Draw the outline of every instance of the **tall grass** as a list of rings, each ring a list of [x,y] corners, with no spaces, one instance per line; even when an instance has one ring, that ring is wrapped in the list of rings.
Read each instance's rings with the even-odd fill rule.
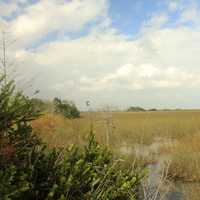
[[[200,135],[196,135],[192,137],[191,136],[187,136],[183,138],[180,138],[180,139],[177,143],[171,150],[171,156],[172,158],[169,170],[169,175],[175,179],[180,179],[186,181],[196,181],[200,182]]]
[[[33,128],[36,133],[40,133],[40,136],[51,146],[64,146],[73,143],[84,144],[84,139],[88,132],[92,127],[97,139],[101,143],[108,144],[111,149],[119,156],[121,149],[126,148],[127,153],[121,155],[122,158],[137,165],[142,167],[150,163],[158,162],[156,156],[169,155],[171,161],[168,170],[168,175],[175,180],[179,179],[183,181],[196,181],[200,182],[200,111],[174,111],[166,112],[103,112],[81,113],[81,119],[67,119],[60,115],[52,114],[46,114],[33,122]],[[132,150],[139,145],[149,149],[159,143],[158,155],[153,152],[144,157],[137,157]],[[188,199],[196,199],[192,197],[193,193],[193,188],[187,192]]]
[[[150,144],[154,142],[155,138],[162,137],[174,139],[178,139],[188,135],[194,135],[200,132],[200,111],[179,111],[175,112],[116,112],[110,113],[113,122],[109,125],[112,130],[110,133],[109,142],[111,146],[118,146],[123,143],[132,144],[136,143],[145,144]],[[101,112],[93,113],[82,113],[80,119],[72,119],[74,120],[66,119],[59,115],[51,114],[47,114],[42,117],[34,122],[33,123],[34,130],[44,133],[43,137],[44,136],[47,141],[51,142],[53,136],[56,140],[56,145],[64,145],[73,141],[79,142],[80,139],[85,136],[85,135],[91,127],[91,124],[99,142],[106,143],[106,133],[107,129],[105,113]]]

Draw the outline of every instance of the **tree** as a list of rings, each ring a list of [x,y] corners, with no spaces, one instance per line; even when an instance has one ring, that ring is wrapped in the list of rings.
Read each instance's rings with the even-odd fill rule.
[[[55,111],[56,113],[60,113],[64,115],[67,118],[79,118],[80,116],[80,112],[77,108],[75,104],[73,102],[69,102],[65,100],[62,101],[62,100],[58,98],[54,98],[53,103],[54,101]]]
[[[132,106],[128,108],[127,111],[130,112],[141,112],[146,111],[144,108],[137,106],[136,107]]]
[[[10,35],[7,31],[3,30],[0,34],[0,74],[4,76],[4,85],[9,82],[9,80],[13,79],[16,74],[16,72],[14,68],[13,69],[14,62],[12,58],[11,57],[12,53],[9,51],[11,51],[10,46],[12,46],[15,41],[16,40],[12,40],[12,36],[11,38]]]
[[[3,71],[4,77],[4,82],[5,86],[7,82],[7,57],[6,59],[7,53],[6,42],[5,33],[6,32],[2,31],[2,57],[0,59]]]
[[[25,96],[20,92],[15,92],[15,86],[13,82],[14,81],[11,81],[3,86],[2,87],[2,82],[6,79],[4,75],[0,80],[0,123],[0,133],[2,133],[2,131],[7,132],[12,128],[13,131],[13,126],[15,125],[16,132],[19,128],[20,128],[25,125],[27,125],[27,121],[28,122],[35,118],[39,114],[38,112],[34,110],[33,103],[29,98]]]
[[[53,110],[53,105],[51,101],[39,99],[40,98],[32,98],[31,100],[36,111],[43,112],[43,113],[45,112],[49,112]]]

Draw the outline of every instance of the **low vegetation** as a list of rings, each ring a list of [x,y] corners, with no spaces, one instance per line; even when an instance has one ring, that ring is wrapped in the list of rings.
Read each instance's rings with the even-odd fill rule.
[[[13,82],[3,85],[1,78],[0,105],[0,199],[4,200],[33,199],[44,200],[56,199],[58,200],[67,199],[71,200],[86,199],[107,199],[111,200],[126,199],[138,199],[141,194],[141,181],[144,175],[137,167],[143,168],[149,164],[153,164],[159,161],[156,159],[165,155],[169,156],[170,164],[168,170],[168,178],[179,181],[200,183],[200,138],[199,134],[200,124],[200,111],[162,111],[152,112],[148,111],[144,112],[104,112],[80,113],[74,104],[58,99],[54,99],[54,104],[36,99],[30,99],[21,93],[16,91]],[[137,153],[134,149],[138,147],[144,147],[142,152]],[[93,131],[88,140],[85,139],[88,134],[91,130],[91,126]],[[130,169],[130,163],[134,163],[134,167]],[[149,152],[145,153],[145,149],[152,149]],[[110,150],[106,149],[104,144],[108,145]],[[189,189],[187,195],[191,195]]]
[[[125,167],[122,161],[114,158],[111,152],[106,148],[97,144],[94,136],[91,132],[87,145],[81,146],[71,145],[63,149],[59,148],[49,148],[32,132],[31,121],[37,118],[41,114],[34,108],[34,102],[22,94],[16,92],[12,82],[5,85],[1,84],[0,93],[0,183],[0,199],[3,200],[82,200],[107,200],[122,200],[126,199],[135,200],[139,199],[139,195],[140,184],[143,174],[134,168]]]
[[[50,137],[47,136],[47,142],[50,142],[52,135],[55,135],[56,139],[60,141],[69,141],[74,138],[82,140],[82,139],[88,132],[90,129],[92,123],[93,129],[99,142],[104,143],[106,142],[106,137],[105,135],[106,131],[110,130],[110,145],[118,147],[124,143],[128,145],[139,144],[144,144],[149,145],[154,143],[155,139],[163,138],[174,140],[179,139],[185,136],[191,136],[195,135],[199,132],[200,128],[200,111],[172,111],[168,112],[164,111],[159,111],[157,112],[116,112],[104,113],[106,112],[81,113],[81,118],[75,119],[66,119],[59,115],[50,113],[46,114],[33,122],[34,131],[46,134],[45,133],[45,130],[49,130],[48,133]]]
[[[106,132],[109,132],[109,147],[118,155],[122,154],[121,157],[126,160],[139,166],[143,167],[149,164],[155,164],[158,160],[166,157],[169,161],[168,177],[170,180],[186,182],[200,182],[200,138],[199,134],[200,126],[200,112],[197,110],[191,110],[185,111],[172,111],[142,112],[113,112],[107,113],[103,112],[93,113],[81,113],[81,118],[77,119],[66,119],[61,116],[53,114],[46,114],[33,122],[33,127],[35,132],[39,132],[41,137],[51,146],[65,146],[65,143],[71,143],[77,140],[81,146],[85,144],[83,139],[90,128],[91,122],[98,142],[105,144],[106,142]],[[134,149],[141,146],[139,154],[137,158]],[[63,130],[69,130],[66,132]],[[44,134],[48,132],[50,134]]]
[[[169,174],[172,178],[189,182],[200,182],[200,135],[194,135],[193,137],[189,136],[181,138],[178,140],[177,144],[173,146],[174,147],[170,149],[171,153],[171,161],[169,170]]]

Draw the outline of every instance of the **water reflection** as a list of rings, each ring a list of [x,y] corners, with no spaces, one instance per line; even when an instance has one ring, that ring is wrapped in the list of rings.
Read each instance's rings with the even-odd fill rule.
[[[200,183],[185,183],[180,181],[176,182],[168,180],[167,174],[168,166],[170,163],[170,154],[160,154],[159,149],[165,145],[174,145],[175,141],[167,140],[163,141],[157,138],[154,143],[150,145],[136,144],[133,145],[123,144],[120,149],[120,152],[125,155],[133,156],[137,158],[146,158],[151,160],[153,155],[155,162],[149,162],[149,164],[147,160],[148,177],[144,185],[145,195],[146,195],[144,200],[200,200]]]

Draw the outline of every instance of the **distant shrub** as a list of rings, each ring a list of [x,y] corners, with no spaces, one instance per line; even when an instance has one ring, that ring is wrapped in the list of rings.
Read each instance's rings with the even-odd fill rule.
[[[128,108],[127,111],[130,112],[141,112],[146,111],[144,108],[140,107],[134,107],[132,106]]]
[[[37,98],[32,98],[31,100],[33,104],[33,106],[35,110],[36,111],[43,112],[48,111],[50,106],[51,106],[51,103],[47,101]]]
[[[23,96],[23,94],[14,92],[14,87],[12,81],[9,84],[0,86],[0,199],[3,200],[89,200],[137,200],[139,196],[140,181],[143,175],[136,170],[124,168],[119,161],[114,159],[110,151],[97,143],[93,134],[91,134],[88,143],[85,147],[71,146],[66,150],[58,149],[50,149],[35,136],[32,132],[32,128],[29,122],[37,117],[40,114],[34,110],[33,102],[27,97]]]
[[[56,110],[55,109],[54,101],[41,99],[39,98],[32,98],[31,100],[33,104],[35,112],[36,111],[38,111],[44,113],[52,113]]]
[[[80,116],[80,112],[77,108],[75,104],[73,102],[69,102],[65,100],[62,101],[62,100],[58,98],[54,98],[54,99],[53,103],[54,101],[55,111],[56,113],[60,113],[64,115],[67,118],[79,118]]]
[[[157,109],[155,108],[151,108],[153,109],[149,109],[149,111],[157,111]]]

